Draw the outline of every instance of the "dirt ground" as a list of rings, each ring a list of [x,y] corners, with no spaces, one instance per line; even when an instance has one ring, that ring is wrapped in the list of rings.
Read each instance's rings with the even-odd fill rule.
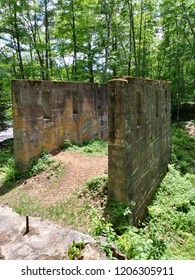
[[[108,158],[105,156],[85,156],[81,154],[73,152],[61,152],[55,156],[54,157],[55,160],[60,160],[65,166],[66,170],[65,175],[62,179],[58,189],[60,197],[64,198],[75,190],[83,185],[90,179],[96,176],[101,176],[108,173],[107,172]]]
[[[63,200],[72,194],[76,190],[80,188],[89,180],[96,176],[101,176],[107,174],[107,170],[108,160],[107,156],[88,156],[74,152],[65,151],[65,152],[62,151],[55,155],[54,154],[54,159],[61,162],[60,170],[47,170],[44,172],[23,182],[15,191],[15,195],[19,196],[20,194],[25,192],[27,194],[31,197],[36,197],[44,205],[51,205]]]

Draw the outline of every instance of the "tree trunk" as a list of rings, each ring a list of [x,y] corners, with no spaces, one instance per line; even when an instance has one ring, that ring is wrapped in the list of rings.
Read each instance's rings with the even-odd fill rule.
[[[131,32],[131,42],[133,46],[134,57],[135,67],[135,75],[138,76],[138,71],[137,60],[136,45],[135,32],[134,21],[133,6],[132,2],[128,1],[129,15],[130,26]]]
[[[20,74],[22,79],[25,79],[24,70],[22,56],[21,50],[20,39],[19,31],[17,21],[17,15],[16,4],[14,4],[14,24],[16,44],[16,48],[18,55],[19,60],[19,64]]]
[[[49,80],[50,76],[49,78],[49,30],[48,13],[48,0],[44,0],[45,15],[45,19],[44,23],[45,25],[45,55],[46,71],[46,80]]]

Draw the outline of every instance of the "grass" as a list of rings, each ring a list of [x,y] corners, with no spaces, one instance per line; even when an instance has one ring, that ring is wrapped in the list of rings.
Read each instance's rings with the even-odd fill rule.
[[[88,141],[84,141],[82,144],[72,143],[68,140],[65,140],[63,145],[60,147],[64,150],[72,151],[81,153],[83,154],[96,156],[99,155],[107,155],[108,153],[108,145],[107,141],[104,141],[98,138],[93,140]]]
[[[8,201],[11,202],[11,206],[17,213],[25,215],[41,217],[53,221],[57,222],[62,225],[73,229],[81,231],[85,233],[89,233],[89,228],[94,228],[93,219],[94,213],[98,213],[96,211],[98,208],[102,213],[106,200],[106,194],[102,194],[101,187],[97,192],[93,192],[88,185],[91,185],[94,180],[90,181],[78,191],[74,193],[69,197],[51,206],[47,206],[42,204],[38,197],[30,197],[27,193],[23,192],[16,198],[11,198],[13,199]],[[107,186],[107,177],[102,177],[100,178],[95,178],[103,188]],[[100,199],[102,207],[103,208],[99,207]]]
[[[172,158],[172,162],[169,167],[169,171],[160,185],[157,191],[153,202],[149,205],[148,210],[146,223],[139,228],[129,226],[129,214],[132,209],[112,200],[108,200],[107,194],[108,176],[99,177],[95,177],[79,190],[66,199],[59,202],[51,206],[43,205],[37,197],[31,197],[24,192],[8,201],[11,206],[20,214],[36,216],[48,219],[82,232],[91,234],[100,241],[99,236],[105,236],[106,242],[103,247],[109,258],[113,258],[111,247],[113,243],[120,251],[126,255],[128,259],[195,259],[195,182],[194,161],[195,139],[187,134],[182,128],[182,124],[173,124],[172,129],[173,133],[172,138],[173,143]],[[107,143],[99,140],[94,140],[81,146],[67,142],[64,143],[64,149],[91,155],[96,155],[107,154]],[[0,174],[6,173],[8,177],[3,176],[7,184],[15,184],[17,178],[9,167],[13,160],[11,146],[1,149],[0,154]],[[40,172],[44,172],[47,165],[55,166],[51,157],[45,155],[40,160],[29,167],[27,174],[30,176],[35,176]],[[76,252],[70,252],[74,255],[77,254],[77,247],[74,243],[72,250]],[[7,166],[8,173],[4,172],[6,170],[5,166]]]

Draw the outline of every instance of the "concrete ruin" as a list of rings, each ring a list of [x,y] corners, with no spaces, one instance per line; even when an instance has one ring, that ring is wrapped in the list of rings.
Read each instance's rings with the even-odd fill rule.
[[[109,150],[108,155],[109,195],[126,204],[132,207],[131,223],[136,225],[143,219],[147,205],[148,205],[157,187],[167,170],[167,166],[171,157],[171,134],[170,129],[171,103],[170,84],[169,82],[127,77],[119,77],[110,81],[108,85],[109,97],[108,113],[109,119]]]
[[[82,141],[97,138],[107,139],[108,132],[107,131],[107,112],[108,108],[107,85],[94,83],[57,82],[46,81],[12,80],[13,111],[14,143],[14,155],[17,165],[25,167],[30,161],[44,151],[49,152],[53,151],[58,148],[66,140],[77,143],[82,143]]]
[[[107,84],[41,81],[15,80],[12,83],[14,139],[14,156],[17,164],[24,167],[34,158],[44,151],[50,152],[56,149],[66,140],[80,143],[85,140],[96,138],[109,139],[108,173],[109,177],[109,196],[113,197],[122,202],[132,206],[131,223],[138,224],[143,218],[147,206],[166,171],[171,156],[170,127],[171,103],[170,84],[164,81],[127,77],[116,77]]]

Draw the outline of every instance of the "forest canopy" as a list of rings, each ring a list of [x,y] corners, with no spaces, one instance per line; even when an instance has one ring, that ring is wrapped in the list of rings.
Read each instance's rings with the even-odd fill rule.
[[[10,79],[34,79],[68,81],[78,81],[105,82],[113,76],[126,75],[165,80],[170,80],[172,84],[172,104],[177,106],[184,102],[195,101],[195,0],[68,0],[0,0],[0,70],[1,88],[0,101],[10,99]],[[1,109],[5,102],[1,101],[0,105]]]

